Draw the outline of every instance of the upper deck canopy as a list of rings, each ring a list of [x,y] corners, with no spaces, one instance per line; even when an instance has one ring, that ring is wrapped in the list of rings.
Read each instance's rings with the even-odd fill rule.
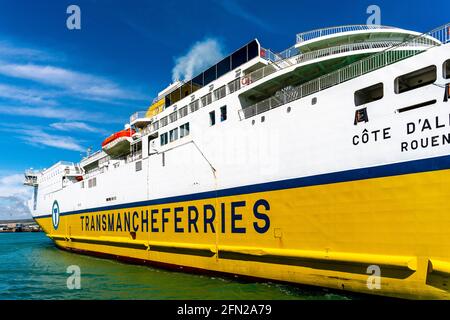
[[[295,47],[299,49],[303,52],[307,52],[343,44],[376,41],[389,41],[404,42],[421,35],[420,33],[394,27],[375,25],[350,25],[346,26],[342,26],[319,29],[305,32],[297,34],[297,39]],[[435,43],[439,43],[437,39]]]

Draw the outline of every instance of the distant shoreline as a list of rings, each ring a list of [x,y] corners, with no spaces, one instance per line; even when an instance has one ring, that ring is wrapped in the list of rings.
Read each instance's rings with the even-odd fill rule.
[[[0,224],[4,224],[17,223],[27,224],[31,223],[35,223],[35,220],[33,219],[20,219],[16,220],[0,220]]]
[[[0,230],[0,234],[3,233],[33,233],[42,232],[44,231],[40,229],[38,230],[25,230],[21,231],[7,230],[8,231],[4,230]]]
[[[0,233],[6,233],[27,232],[38,232],[42,231],[42,230],[38,224],[32,219],[23,219],[21,220],[6,220],[0,221]]]

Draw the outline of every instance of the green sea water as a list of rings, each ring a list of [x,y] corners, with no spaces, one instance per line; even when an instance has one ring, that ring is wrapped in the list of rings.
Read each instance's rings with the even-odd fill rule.
[[[232,300],[253,299],[299,300],[332,299],[358,299],[358,296],[331,292],[325,289],[308,288],[268,282],[259,282],[239,281],[233,278],[198,275],[128,264],[106,259],[102,259],[63,251],[56,248],[44,233],[0,233],[0,300],[11,299],[15,300],[28,299],[188,299],[228,299]],[[81,288],[69,290],[67,286],[67,279],[71,274],[67,274],[67,268],[72,265],[79,266],[81,273]]]

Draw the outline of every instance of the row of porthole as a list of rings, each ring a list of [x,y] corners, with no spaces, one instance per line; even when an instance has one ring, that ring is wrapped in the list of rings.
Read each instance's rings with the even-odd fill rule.
[[[317,103],[317,99],[316,97],[312,99],[312,105],[315,105]],[[292,109],[289,105],[286,110],[287,113],[290,113]],[[262,116],[261,119],[261,123],[265,122],[265,116]],[[255,125],[256,121],[254,118],[252,121],[252,125]]]

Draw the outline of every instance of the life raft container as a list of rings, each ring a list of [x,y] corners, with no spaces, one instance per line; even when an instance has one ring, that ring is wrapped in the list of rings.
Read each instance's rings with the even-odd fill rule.
[[[124,130],[117,132],[113,134],[107,138],[102,142],[102,147],[103,151],[107,153],[108,155],[117,157],[126,154],[130,152],[130,145],[132,140],[132,136],[136,133],[135,130],[129,129],[124,129]]]

